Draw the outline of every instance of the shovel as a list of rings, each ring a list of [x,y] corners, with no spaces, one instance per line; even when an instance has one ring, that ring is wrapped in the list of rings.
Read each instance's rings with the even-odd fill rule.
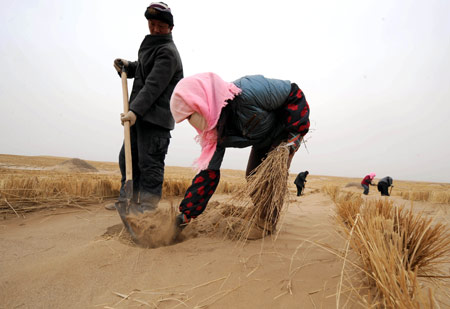
[[[132,229],[126,218],[130,212],[130,208],[132,208],[133,188],[132,165],[131,141],[130,138],[130,122],[126,120],[123,124],[124,128],[124,140],[125,160],[126,180],[124,185],[125,197],[126,200],[120,199],[118,203],[116,203],[116,208],[121,218],[124,225],[130,234],[133,240],[137,240],[136,235]],[[129,111],[128,92],[127,79],[127,75],[125,67],[122,62],[121,66],[122,71],[121,75],[122,85],[123,99],[123,103],[124,115]]]

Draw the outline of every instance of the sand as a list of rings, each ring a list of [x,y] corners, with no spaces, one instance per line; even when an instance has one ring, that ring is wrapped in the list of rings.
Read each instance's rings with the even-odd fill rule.
[[[86,173],[89,172],[94,173],[98,172],[97,168],[96,168],[90,164],[83,160],[77,158],[73,158],[65,161],[61,163],[50,168],[51,170],[55,170],[61,172],[82,172]]]
[[[329,197],[312,188],[307,187],[304,196],[296,197],[293,188],[289,197],[290,205],[283,219],[279,233],[270,237],[244,243],[231,240],[226,236],[231,226],[222,219],[227,212],[229,195],[214,195],[206,212],[184,230],[181,238],[174,242],[152,241],[154,248],[143,248],[133,243],[122,227],[121,220],[116,212],[105,210],[102,204],[83,209],[69,209],[47,210],[29,214],[25,218],[16,218],[0,221],[0,308],[133,308],[137,307],[168,308],[336,308],[336,288],[341,276],[342,260],[329,250],[342,251],[345,247],[345,241],[336,230],[333,205]],[[160,207],[160,218],[170,219],[164,215],[179,201],[162,200]],[[162,231],[168,226],[156,222],[150,229]],[[372,191],[368,198],[379,198],[378,194]],[[347,308],[360,308],[355,304],[349,303]],[[341,305],[346,301],[345,292],[341,297]],[[399,198],[393,197],[396,201],[406,203]]]

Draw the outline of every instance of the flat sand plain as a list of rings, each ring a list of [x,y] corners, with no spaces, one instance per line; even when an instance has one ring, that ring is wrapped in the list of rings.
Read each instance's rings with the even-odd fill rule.
[[[334,202],[320,190],[325,185],[335,184],[346,190],[362,193],[362,189],[354,187],[345,188],[346,183],[355,182],[359,179],[309,175],[304,196],[297,197],[293,181],[296,175],[290,175],[288,206],[277,234],[260,240],[241,242],[229,240],[222,234],[205,227],[215,225],[212,213],[215,209],[226,207],[231,195],[215,194],[211,200],[208,208],[185,233],[183,240],[173,244],[150,249],[138,247],[127,239],[117,212],[104,209],[104,203],[92,205],[84,209],[64,208],[40,210],[19,218],[12,216],[0,221],[0,308],[234,308],[336,308],[337,285],[340,280],[343,261],[334,252],[343,252],[346,240],[334,220]],[[414,202],[414,206],[442,222],[450,222],[449,205],[427,202]],[[361,308],[352,300],[347,301],[343,288],[339,308]],[[162,199],[160,209],[176,207],[181,199]],[[224,179],[241,179],[242,171],[223,170]],[[449,286],[444,286],[437,293],[443,303],[449,304]],[[101,171],[114,172],[115,165],[104,164],[95,166]],[[412,203],[398,196],[392,196],[396,205],[408,205]],[[374,186],[367,199],[381,199]],[[168,167],[167,175],[177,175],[177,167]],[[185,173],[191,173],[186,168],[179,168]],[[3,168],[11,163],[3,162]],[[43,165],[35,165],[36,170]],[[20,163],[13,168],[20,168]]]

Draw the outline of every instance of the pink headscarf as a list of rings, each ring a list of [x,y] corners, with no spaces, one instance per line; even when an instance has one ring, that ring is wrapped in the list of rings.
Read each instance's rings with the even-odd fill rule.
[[[369,175],[370,179],[375,179],[373,178],[377,175],[374,173],[370,173]]]
[[[199,170],[206,169],[216,149],[217,143],[217,133],[216,126],[219,119],[222,108],[227,105],[227,101],[232,99],[242,91],[232,83],[226,82],[217,75],[209,72],[194,75],[183,79],[176,85],[170,101],[170,109],[177,124],[186,119],[195,112],[199,113],[205,118],[207,125],[205,130],[196,129],[199,134],[196,139],[200,144],[202,148],[202,152],[199,158],[194,163]]]

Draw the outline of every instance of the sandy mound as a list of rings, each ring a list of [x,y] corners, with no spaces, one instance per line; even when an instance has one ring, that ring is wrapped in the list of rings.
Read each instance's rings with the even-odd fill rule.
[[[98,172],[98,170],[93,166],[83,160],[76,158],[75,158],[63,162],[57,165],[52,168],[54,170],[68,172]]]
[[[345,186],[346,188],[351,187],[362,188],[362,185],[360,183],[354,182],[349,182],[351,183],[347,183]]]

